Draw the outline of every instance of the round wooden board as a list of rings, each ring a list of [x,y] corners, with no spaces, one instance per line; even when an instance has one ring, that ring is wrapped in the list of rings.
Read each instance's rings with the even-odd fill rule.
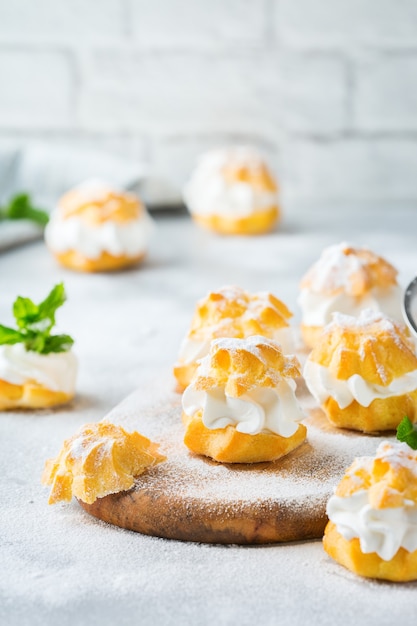
[[[172,381],[164,379],[135,392],[111,412],[107,419],[130,430],[136,430],[162,445],[160,451],[167,456],[167,461],[151,469],[138,478],[133,490],[107,496],[90,505],[80,502],[81,506],[93,516],[120,527],[150,535],[174,539],[210,543],[260,544],[321,538],[327,521],[325,509],[327,501],[344,472],[356,456],[374,455],[378,443],[387,437],[371,436],[337,429],[330,426],[320,409],[315,408],[302,383],[298,393],[307,416],[308,440],[290,455],[276,462],[255,464],[221,464],[190,453],[183,443],[183,428],[181,420],[181,399],[179,395],[165,390],[173,388]]]

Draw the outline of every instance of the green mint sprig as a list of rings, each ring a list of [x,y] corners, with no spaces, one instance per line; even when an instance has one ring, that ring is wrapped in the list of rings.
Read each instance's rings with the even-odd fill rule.
[[[57,309],[63,305],[66,299],[65,289],[63,283],[58,283],[41,303],[35,304],[31,299],[18,296],[13,305],[13,314],[16,321],[17,329],[15,329],[0,325],[0,345],[24,343],[26,350],[44,354],[64,352],[69,351],[74,342],[70,335],[50,335],[55,323],[55,316]]]
[[[25,193],[21,193],[12,197],[8,204],[4,207],[0,208],[0,219],[6,219],[15,220],[26,219],[32,221],[41,226],[45,226],[49,220],[49,216],[47,212],[34,206],[29,195]]]
[[[413,450],[417,450],[417,426],[413,424],[409,418],[406,415],[402,420],[397,428],[397,438],[399,441],[407,443]]]

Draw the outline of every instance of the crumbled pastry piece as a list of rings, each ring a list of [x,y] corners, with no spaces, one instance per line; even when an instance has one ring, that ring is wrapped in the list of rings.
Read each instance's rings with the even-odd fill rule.
[[[307,361],[303,372],[308,388],[321,406],[331,422],[337,426],[368,432],[388,430],[396,428],[405,414],[413,419],[416,414],[417,400],[417,358],[414,344],[405,326],[394,322],[380,313],[365,309],[358,318],[338,314],[334,314],[332,323],[325,328],[319,343],[312,351]]]
[[[222,337],[244,338],[254,335],[260,335],[274,339],[281,344],[285,353],[294,352],[292,332],[288,322],[292,314],[283,302],[270,293],[264,292],[251,294],[236,286],[227,286],[209,294],[198,302],[192,321],[190,330],[182,344],[178,360],[174,367],[174,374],[177,380],[179,390],[183,390],[190,382],[198,366],[199,360],[208,354],[211,340]]]
[[[277,184],[267,164],[258,151],[252,148],[235,146],[228,148],[213,150],[203,155],[184,190],[184,199],[194,220],[201,225],[222,234],[258,234],[271,230],[275,225],[280,215]]]
[[[46,463],[42,478],[42,484],[52,485],[49,504],[55,503],[61,500],[70,501],[73,496],[89,504],[100,498],[110,494],[128,490],[134,485],[134,479],[147,469],[166,459],[158,453],[158,445],[136,432],[129,433],[122,428],[105,421],[96,423],[86,424],[72,437],[64,442],[62,449],[56,459],[50,459]]]
[[[345,242],[326,248],[319,259],[310,269],[301,281],[299,303],[302,310],[301,332],[307,347],[314,347],[319,340],[322,330],[331,320],[332,313],[337,312],[357,316],[364,308],[370,308],[375,311],[380,311],[401,322],[402,320],[401,305],[402,291],[397,282],[397,270],[384,259],[366,248],[353,247]]]
[[[54,255],[61,264],[72,269],[89,272],[115,270],[139,262],[145,256],[152,227],[152,222],[144,206],[138,197],[131,193],[118,191],[99,181],[89,181],[69,191],[61,198],[56,209],[52,213],[45,231],[45,241]]]
[[[186,430],[184,442],[191,451],[210,457],[220,462],[237,463],[249,463],[276,460],[296,448],[306,439],[306,428],[298,422],[304,417],[295,397],[295,380],[300,374],[298,360],[293,356],[285,356],[277,343],[262,336],[253,336],[246,339],[217,339],[212,342],[210,352],[202,361],[191,383],[183,394],[183,420]]]
[[[417,452],[412,450],[407,444],[387,441],[379,445],[375,457],[364,457],[356,459],[345,474],[328,503],[327,512],[330,520],[325,530],[324,547],[330,556],[349,569],[362,576],[398,581],[417,580]]]

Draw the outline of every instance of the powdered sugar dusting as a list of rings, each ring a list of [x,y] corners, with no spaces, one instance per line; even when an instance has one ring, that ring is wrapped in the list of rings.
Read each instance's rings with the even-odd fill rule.
[[[406,467],[412,471],[413,475],[417,476],[417,451],[412,450],[408,444],[397,441],[392,442],[384,441],[378,447],[376,454],[376,458],[386,462],[396,468]]]
[[[325,519],[325,508],[328,499],[354,457],[373,454],[380,439],[372,436],[359,436],[330,427],[320,410],[310,410],[306,423],[308,430],[308,441],[290,455],[276,462],[247,465],[221,464],[190,453],[182,442],[184,431],[181,421],[180,397],[175,394],[165,394],[163,383],[157,383],[150,395],[159,398],[158,404],[147,404],[143,391],[134,393],[110,414],[109,419],[128,429],[134,428],[153,440],[161,442],[161,452],[167,456],[167,461],[151,469],[137,479],[135,490],[144,489],[155,494],[163,494],[175,503],[175,509],[187,510],[187,516],[193,516],[193,510],[204,509],[208,515],[236,516],[238,510],[244,516],[248,510],[271,510],[277,507],[292,516],[301,515],[300,519]],[[301,398],[302,402],[306,392],[301,388]]]
[[[382,259],[378,259],[371,251],[366,248],[356,249],[346,242],[330,246],[324,249],[320,257],[303,278],[302,286],[316,293],[329,294],[340,292],[357,296],[355,283],[358,278],[371,288],[378,287],[378,283],[372,284],[371,275],[368,270],[370,259],[365,256],[370,256],[374,262],[378,260],[382,263],[385,271],[381,272],[385,278],[391,273],[390,283],[395,284],[395,269]],[[376,274],[372,281],[377,281]],[[367,253],[363,257],[360,253]]]
[[[333,324],[342,328],[353,329],[364,329],[373,324],[377,324],[381,330],[389,332],[394,335],[398,334],[393,321],[381,312],[370,309],[363,309],[360,313],[358,317],[347,315],[338,312],[332,313]]]

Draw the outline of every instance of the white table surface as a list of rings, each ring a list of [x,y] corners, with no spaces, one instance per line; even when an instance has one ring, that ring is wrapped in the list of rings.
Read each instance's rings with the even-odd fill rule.
[[[348,211],[326,215],[315,212],[284,220],[281,229],[268,236],[252,238],[221,238],[198,229],[185,217],[160,217],[148,260],[137,269],[112,275],[83,275],[58,268],[41,242],[4,253],[0,258],[0,322],[11,322],[10,305],[18,293],[41,299],[54,283],[64,279],[69,299],[57,318],[61,329],[75,336],[80,366],[77,398],[71,406],[54,411],[3,413],[0,418],[0,624],[45,626],[94,624],[107,625],[218,624],[239,625],[372,624],[380,626],[415,624],[417,584],[396,585],[360,579],[330,560],[324,552],[320,541],[260,547],[203,545],[152,538],[111,527],[88,516],[77,504],[47,506],[47,489],[39,484],[45,458],[56,455],[64,438],[71,436],[82,423],[98,420],[144,380],[168,371],[176,356],[180,341],[189,324],[196,299],[224,284],[238,284],[250,290],[271,290],[297,313],[296,299],[299,279],[325,245],[345,240],[370,246],[398,267],[403,285],[417,273],[417,209],[402,212]]]

